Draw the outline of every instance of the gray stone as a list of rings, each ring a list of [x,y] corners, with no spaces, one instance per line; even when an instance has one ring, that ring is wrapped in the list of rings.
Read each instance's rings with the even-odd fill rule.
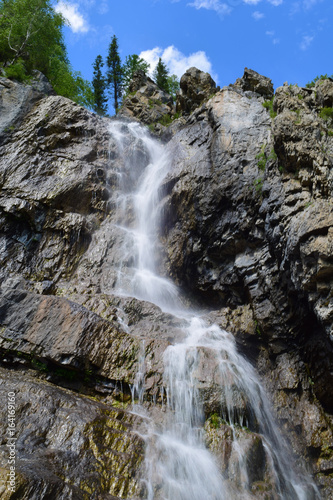
[[[243,78],[237,79],[234,85],[241,88],[243,91],[247,91],[254,92],[266,98],[266,99],[270,99],[274,96],[274,91],[272,81],[268,78],[259,74],[251,69],[245,68]]]
[[[209,74],[202,71],[194,67],[190,67],[181,78],[180,83],[180,91],[177,95],[176,110],[178,113],[188,115],[201,105],[205,101],[206,101],[217,92],[216,84]]]

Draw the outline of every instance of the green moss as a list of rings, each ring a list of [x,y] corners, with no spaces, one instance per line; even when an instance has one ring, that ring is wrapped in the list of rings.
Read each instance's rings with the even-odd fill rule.
[[[216,429],[219,429],[221,426],[223,422],[221,417],[216,413],[213,413],[209,418],[209,420],[210,426]]]
[[[262,332],[261,331],[258,323],[257,320],[254,320],[256,332],[259,337],[261,338],[262,334]]]

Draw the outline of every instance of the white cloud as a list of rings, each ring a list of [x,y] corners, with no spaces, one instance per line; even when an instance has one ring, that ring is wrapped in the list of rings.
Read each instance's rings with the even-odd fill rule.
[[[304,35],[300,44],[300,49],[304,51],[307,50],[313,41],[314,40],[314,36]]]
[[[243,0],[245,4],[252,5],[256,5],[262,0]]]
[[[195,1],[186,5],[196,8],[197,10],[203,8],[203,9],[212,10],[216,11],[219,15],[223,16],[231,13],[232,9],[225,3],[218,0],[193,0]]]
[[[275,31],[271,30],[273,31],[266,31],[265,34],[270,37],[271,37],[272,41],[273,44],[276,45],[280,43],[280,39],[276,37],[275,36]]]
[[[253,11],[252,17],[257,21],[258,21],[266,16],[261,12],[257,11],[255,11],[254,13]]]
[[[321,1],[322,0],[303,0],[303,6],[305,9],[309,9]]]
[[[73,4],[67,3],[62,0],[55,6],[56,12],[61,13],[68,22],[71,28],[74,33],[85,33],[89,31],[89,26],[87,22],[81,14],[79,13],[77,4]]]
[[[150,65],[150,75],[152,75],[160,57],[167,66],[171,74],[175,74],[179,79],[186,71],[186,70],[193,66],[205,72],[210,73],[213,79],[217,82],[217,75],[212,72],[212,66],[204,51],[199,51],[186,56],[175,47],[174,46],[170,46],[165,49],[158,47],[141,52],[139,56],[147,61]]]
[[[271,3],[274,6],[278,6],[282,4],[283,2],[283,0],[268,0],[270,4]]]
[[[105,0],[103,0],[99,5],[98,9],[98,13],[102,15],[107,13],[109,10],[108,2]]]

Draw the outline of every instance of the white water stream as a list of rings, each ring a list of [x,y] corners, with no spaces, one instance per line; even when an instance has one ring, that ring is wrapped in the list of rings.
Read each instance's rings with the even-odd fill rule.
[[[173,282],[158,275],[156,263],[158,243],[158,227],[160,219],[159,189],[169,170],[169,160],[162,145],[150,137],[146,130],[137,123],[126,124],[114,121],[111,126],[111,134],[116,141],[127,172],[136,170],[135,155],[128,155],[128,144],[132,152],[135,147],[149,155],[149,163],[140,174],[134,191],[125,193],[119,203],[119,210],[133,212],[130,223],[121,227],[124,232],[124,259],[130,266],[120,265],[116,287],[118,292],[157,304],[163,311],[170,312],[186,321],[186,337],[183,342],[168,347],[164,354],[164,383],[167,409],[164,423],[158,427],[151,424],[146,433],[146,500],[231,500],[260,498],[291,500],[311,500],[320,498],[317,490],[309,478],[297,476],[291,465],[291,459],[272,417],[267,399],[253,368],[237,351],[233,335],[204,320],[199,313],[188,312],[181,306],[179,293]],[[223,471],[204,443],[204,409],[201,395],[197,386],[207,355],[214,368],[212,375],[220,404],[220,414],[228,425],[230,435],[229,466]],[[256,467],[249,458],[247,447],[249,440],[241,426],[247,426],[260,433],[267,477],[274,488],[271,492],[256,494],[251,489],[251,475]],[[132,394],[142,402],[144,397],[144,358]]]

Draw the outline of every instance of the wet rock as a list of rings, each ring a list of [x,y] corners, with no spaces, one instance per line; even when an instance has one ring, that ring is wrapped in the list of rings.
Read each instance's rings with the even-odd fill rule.
[[[328,470],[326,468],[332,454],[333,438],[332,416],[324,412],[322,408],[318,405],[313,393],[314,383],[310,375],[309,368],[294,352],[279,355],[274,363],[262,352],[259,361],[258,366],[264,378],[266,389],[272,396],[274,407],[282,429],[292,448],[300,457],[299,462],[313,462],[317,481],[322,488],[322,498],[331,498],[331,487]]]
[[[246,483],[247,487],[246,499],[256,498],[263,499],[267,498],[274,499],[280,498],[277,486],[274,479],[274,472],[271,467],[271,459],[264,447],[262,437],[258,434],[249,432],[247,429],[239,427],[235,429],[227,425],[220,419],[215,416],[205,422],[205,435],[206,443],[210,450],[214,452],[222,466],[221,471],[224,476],[228,481],[230,489],[229,495],[241,495],[242,484]],[[239,454],[239,449],[242,449],[242,455]]]
[[[36,360],[40,362],[50,362],[56,366],[71,370],[73,375],[91,373],[116,383],[133,384],[137,373],[141,350],[143,345],[146,368],[146,389],[153,394],[160,386],[163,371],[162,354],[168,344],[167,340],[149,338],[149,333],[144,335],[145,344],[141,343],[139,333],[137,338],[121,329],[116,316],[114,321],[104,319],[80,305],[60,297],[40,295],[17,289],[13,290],[4,288],[0,300],[0,347],[3,353],[25,359]]]
[[[208,100],[208,99],[217,92],[216,84],[209,74],[202,71],[194,67],[190,67],[181,78],[180,83],[180,91],[177,95],[176,109],[177,113],[188,115],[201,105],[203,102]]]
[[[8,391],[15,394],[15,410],[16,492],[3,498],[16,498],[35,500],[42,498],[73,499],[106,499],[131,497],[140,490],[138,471],[143,458],[144,443],[132,428],[140,423],[140,418],[129,413],[36,379],[27,372],[14,372],[0,368],[1,402],[6,402]],[[2,403],[1,410],[0,479],[6,481],[8,472],[7,421],[7,406]]]

